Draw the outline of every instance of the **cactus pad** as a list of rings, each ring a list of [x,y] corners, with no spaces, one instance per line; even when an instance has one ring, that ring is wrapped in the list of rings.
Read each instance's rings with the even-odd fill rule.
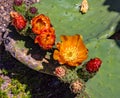
[[[119,59],[120,51],[120,41],[110,40],[105,39],[105,40],[92,41],[92,42],[87,45],[87,46],[89,50],[89,55],[91,58],[97,56],[101,58],[103,62],[103,63],[99,71],[96,76],[91,79],[87,82],[87,91],[91,98],[118,98],[119,93],[119,89],[120,87],[118,81],[120,81],[120,78],[119,73],[120,75],[119,67],[120,63],[119,65],[120,57]]]
[[[88,40],[92,38],[100,38],[98,37],[106,38],[110,37],[113,33],[115,33],[116,28],[118,21],[119,23],[120,17],[119,13],[114,11],[115,12],[109,10],[108,8],[110,8],[114,6],[118,6],[113,10],[120,8],[118,4],[120,1],[119,0],[115,1],[117,2],[113,1],[114,3],[110,5],[108,5],[106,4],[106,0],[101,0],[98,2],[95,0],[88,0],[89,5],[89,9],[87,13],[85,14],[81,14],[79,10],[81,8],[79,7],[82,1],[83,0],[48,0],[43,0],[39,3],[38,3],[34,5],[38,8],[39,13],[41,13],[46,15],[50,17],[52,24],[55,28],[57,35],[57,39],[59,39],[59,36],[62,34],[70,35],[75,34],[80,34],[85,38],[83,39]],[[109,4],[109,1],[108,2]]]

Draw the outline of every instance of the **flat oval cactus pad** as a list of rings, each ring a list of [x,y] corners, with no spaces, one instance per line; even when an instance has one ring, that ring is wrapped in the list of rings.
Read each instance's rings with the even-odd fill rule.
[[[120,41],[118,41],[105,39],[103,40],[99,40],[97,41],[95,40],[88,44],[87,45],[87,46],[89,50],[90,59],[92,56],[92,58],[96,56],[101,58],[103,62],[103,63],[100,69],[96,75],[96,76],[89,80],[87,83],[86,88],[87,86],[87,91],[90,96],[90,98],[119,98],[118,95],[119,97],[120,86],[118,81],[120,81],[120,75],[119,77],[120,71],[120,63],[119,65],[120,59],[119,57],[120,53]]]
[[[92,0],[88,0],[89,8],[87,13],[86,14],[82,14],[80,11],[80,5],[82,1],[83,0],[48,0],[40,0],[42,1],[34,5],[37,7],[40,14],[41,13],[46,15],[49,17],[50,17],[52,25],[55,27],[58,41],[61,34],[71,35],[74,34],[81,34],[84,38],[85,42],[86,41],[92,38],[107,38],[111,36],[116,30],[117,32],[116,27],[120,19],[119,11],[120,7],[120,5],[119,7],[120,2],[119,0],[113,1],[115,0],[98,0],[100,1]]]

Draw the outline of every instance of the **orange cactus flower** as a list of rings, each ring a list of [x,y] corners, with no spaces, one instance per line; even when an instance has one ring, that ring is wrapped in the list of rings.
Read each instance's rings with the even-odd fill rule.
[[[66,64],[70,66],[76,66],[80,65],[83,61],[87,59],[88,55],[88,51],[84,44],[82,40],[82,37],[80,35],[68,36],[62,35],[64,36],[61,36],[62,43],[61,41],[61,43],[57,43],[57,50],[54,50],[53,57],[54,59],[59,61],[60,64]]]
[[[17,12],[10,12],[10,14],[12,18],[12,23],[15,27],[17,30],[23,30],[26,26],[27,22],[23,16]]]
[[[61,78],[65,76],[66,74],[66,69],[62,66],[58,66],[60,67],[56,67],[55,70],[54,74],[58,77]]]
[[[43,30],[41,34],[36,36],[35,41],[35,43],[38,43],[40,47],[41,47],[46,50],[51,49],[55,42],[55,31],[53,27],[49,28],[51,29],[47,29]]]
[[[50,19],[46,16],[42,14],[41,14],[37,16],[36,16],[31,20],[32,30],[35,34],[40,34],[43,29],[47,29],[50,28],[51,24],[50,23]]]

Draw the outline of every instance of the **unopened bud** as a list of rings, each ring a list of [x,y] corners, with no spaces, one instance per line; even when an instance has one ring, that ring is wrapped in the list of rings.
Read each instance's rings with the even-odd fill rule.
[[[86,70],[90,73],[92,73],[98,71],[101,65],[102,61],[98,58],[93,58],[95,59],[91,59],[91,60],[87,62],[86,66]]]

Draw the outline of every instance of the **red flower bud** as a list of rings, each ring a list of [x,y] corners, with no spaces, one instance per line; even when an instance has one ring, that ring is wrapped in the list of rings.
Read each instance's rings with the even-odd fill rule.
[[[98,58],[93,58],[95,59],[91,59],[91,60],[87,62],[86,66],[86,70],[90,73],[92,73],[98,71],[101,65],[102,61]]]
[[[25,19],[22,15],[17,12],[10,12],[10,14],[12,18],[12,23],[15,27],[17,30],[23,30],[26,26],[27,21]]]
[[[40,47],[41,47],[46,50],[51,49],[55,42],[55,31],[52,26],[51,28],[43,30],[41,33],[42,34],[37,35],[35,39],[35,43],[38,43]]]

